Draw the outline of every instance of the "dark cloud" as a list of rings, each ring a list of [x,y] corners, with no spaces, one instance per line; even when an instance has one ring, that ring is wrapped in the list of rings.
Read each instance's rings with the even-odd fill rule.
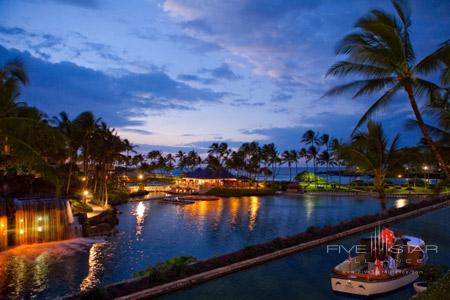
[[[170,40],[187,49],[194,53],[198,54],[202,54],[212,52],[219,51],[223,49],[216,43],[206,41],[186,35],[178,34],[173,34],[167,36]]]
[[[96,0],[50,0],[57,3],[59,3],[83,8],[92,9],[98,9],[100,6],[100,1]]]
[[[142,125],[142,122],[129,119],[133,117],[146,115],[143,110],[158,112],[166,110],[191,110],[196,103],[201,101],[210,102],[218,102],[227,94],[216,92],[210,89],[202,89],[194,88],[184,83],[174,80],[161,70],[145,74],[130,74],[120,77],[112,77],[91,69],[80,67],[74,64],[66,62],[52,64],[33,57],[29,53],[6,49],[0,46],[0,63],[16,57],[21,58],[24,62],[31,79],[30,85],[23,90],[22,96],[23,100],[42,109],[50,115],[55,115],[62,111],[67,111],[72,116],[86,110],[92,111],[114,126],[131,126]]]
[[[218,82],[216,79],[210,78],[206,78],[198,76],[194,74],[181,74],[177,76],[178,81],[179,80],[184,81],[198,82],[207,85],[214,84]]]
[[[273,94],[271,97],[271,101],[280,102],[285,102],[293,98],[293,96],[294,95],[281,92],[280,92]]]
[[[151,135],[155,134],[153,132],[141,129],[129,128],[122,128],[119,130],[127,132],[136,133],[143,135]]]
[[[263,102],[252,102],[250,99],[246,98],[236,98],[238,99],[233,99],[231,103],[232,106],[249,106],[260,107],[265,105],[265,103]]]
[[[223,63],[222,65],[216,68],[209,69],[207,68],[203,68],[198,71],[201,73],[207,73],[214,77],[218,79],[223,79],[233,81],[241,79],[241,77],[236,74],[232,71],[228,63]]]

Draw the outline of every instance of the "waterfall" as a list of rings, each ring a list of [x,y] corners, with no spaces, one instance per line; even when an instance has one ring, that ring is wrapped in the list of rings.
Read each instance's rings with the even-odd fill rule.
[[[8,246],[17,245],[39,243],[61,240],[77,237],[81,235],[81,230],[73,215],[70,203],[67,199],[43,198],[31,198],[23,199],[19,198],[14,200],[14,207],[15,211],[14,216],[9,223],[5,208],[0,204],[0,250],[6,249]]]
[[[0,199],[0,251],[4,249],[8,246],[8,220],[6,206],[6,201],[2,199]]]

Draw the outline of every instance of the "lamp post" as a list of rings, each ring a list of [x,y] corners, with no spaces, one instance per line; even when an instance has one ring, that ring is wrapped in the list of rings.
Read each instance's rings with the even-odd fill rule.
[[[424,168],[423,169],[425,173],[424,175],[425,175],[426,188],[428,189],[428,183],[429,177],[428,173],[429,175],[428,171],[429,167],[426,165],[422,167]]]
[[[139,190],[144,190],[143,180],[144,178],[143,174],[139,174],[138,177],[139,183],[140,181],[139,186]]]
[[[87,198],[89,194],[89,191],[88,190],[84,190],[82,194],[83,196],[83,203],[86,203]]]

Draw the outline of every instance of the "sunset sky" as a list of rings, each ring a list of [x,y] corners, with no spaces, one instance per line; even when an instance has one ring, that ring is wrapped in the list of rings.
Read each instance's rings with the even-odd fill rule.
[[[334,51],[335,44],[351,30],[356,20],[374,7],[393,11],[389,1],[196,1],[169,0],[165,1],[48,0],[36,1],[1,0],[0,5],[0,64],[17,56],[23,60],[30,75],[31,84],[23,90],[22,100],[37,106],[50,116],[66,110],[72,118],[83,110],[90,110],[116,128],[121,135],[140,145],[142,151],[156,148],[166,151],[197,149],[201,151],[213,141],[226,141],[233,147],[245,141],[275,142],[280,150],[300,147],[299,142],[304,131],[310,128],[346,139],[359,118],[375,97],[353,100],[350,95],[323,98],[323,93],[330,87],[346,80],[325,78],[326,69],[337,60]],[[411,32],[418,59],[431,52],[450,36],[450,1],[411,1],[413,26]],[[415,144],[419,136],[413,132],[404,132],[404,120],[413,116],[404,95],[400,93],[394,104],[378,114],[377,119],[385,124],[389,133],[402,132],[402,144]]]

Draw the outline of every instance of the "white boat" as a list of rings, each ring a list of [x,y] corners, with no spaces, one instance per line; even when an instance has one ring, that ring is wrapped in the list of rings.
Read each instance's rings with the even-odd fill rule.
[[[183,205],[189,204],[191,204],[195,203],[195,201],[184,198],[182,198],[175,196],[168,196],[170,197],[165,197],[160,201],[164,202]]]
[[[331,280],[331,284],[333,291],[361,296],[369,296],[388,293],[410,284],[417,280],[419,275],[415,269],[426,262],[425,243],[421,239],[410,236],[402,236],[401,238],[397,238],[392,248],[388,251],[385,249],[380,250],[374,249],[373,245],[380,245],[379,241],[372,238],[360,240],[360,244],[367,245],[370,252],[364,253],[343,262],[336,266],[333,270]],[[391,268],[383,267],[382,272],[374,272],[374,256],[387,258],[388,252],[395,262],[395,267]],[[383,251],[386,251],[383,256]]]

